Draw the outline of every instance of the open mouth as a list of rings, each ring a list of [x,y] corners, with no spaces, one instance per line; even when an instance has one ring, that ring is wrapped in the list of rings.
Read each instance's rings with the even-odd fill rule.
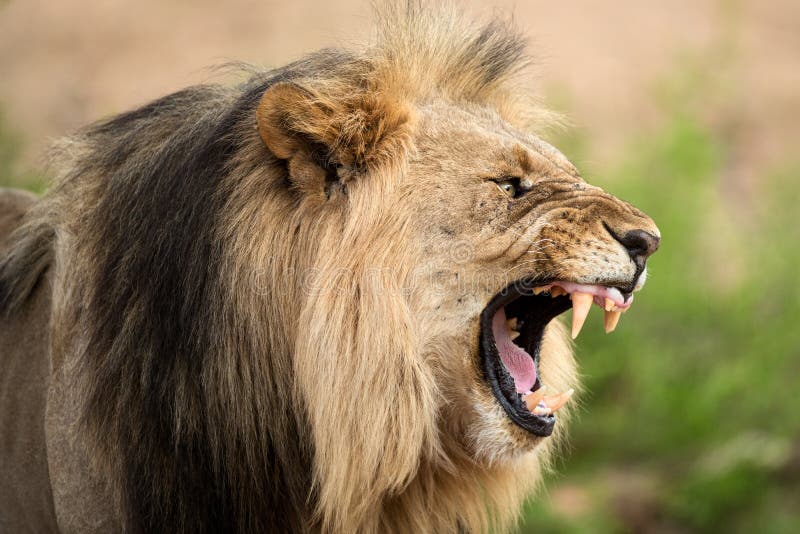
[[[542,339],[549,321],[573,307],[572,338],[576,338],[584,323],[592,304],[596,304],[605,311],[605,329],[607,333],[615,329],[621,314],[629,308],[633,300],[632,294],[616,288],[597,285],[585,285],[562,281],[533,284],[530,280],[521,280],[509,286],[491,300],[481,315],[481,332],[480,349],[484,373],[497,399],[513,422],[537,436],[550,436],[556,423],[555,412],[566,404],[572,396],[573,390],[549,394],[539,376],[539,362]]]

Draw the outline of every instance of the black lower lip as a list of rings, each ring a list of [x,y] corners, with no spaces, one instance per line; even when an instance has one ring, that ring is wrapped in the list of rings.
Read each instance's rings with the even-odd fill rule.
[[[571,300],[567,297],[534,296],[531,291],[532,286],[529,281],[520,281],[513,284],[494,297],[481,314],[480,356],[484,375],[496,398],[511,420],[527,431],[537,436],[545,437],[552,434],[556,421],[556,415],[538,416],[528,411],[516,390],[513,379],[503,365],[498,354],[492,329],[492,321],[495,314],[500,307],[515,311],[514,315],[522,319],[525,325],[517,342],[533,357],[538,372],[541,343],[545,328],[551,320],[571,307]]]

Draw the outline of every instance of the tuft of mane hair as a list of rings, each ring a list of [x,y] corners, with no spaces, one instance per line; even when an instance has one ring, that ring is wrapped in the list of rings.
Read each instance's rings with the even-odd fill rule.
[[[407,401],[377,410],[385,421],[365,420],[361,411],[385,393],[364,381],[364,355],[376,343],[383,358],[410,362],[419,350],[408,337],[408,311],[382,291],[397,281],[354,282],[336,299],[301,308],[299,282],[288,284],[286,275],[321,261],[320,244],[332,238],[318,219],[334,220],[320,203],[297,194],[304,184],[287,184],[276,150],[293,150],[292,136],[270,153],[261,140],[255,117],[265,91],[290,82],[314,108],[307,113],[285,114],[277,91],[275,105],[263,109],[314,148],[313,159],[334,176],[342,161],[357,171],[398,160],[409,145],[403,129],[410,108],[438,96],[466,105],[487,105],[515,123],[531,106],[521,102],[517,76],[528,62],[523,39],[509,24],[471,25],[451,6],[425,7],[419,1],[379,6],[377,38],[361,50],[327,49],[270,72],[254,72],[239,86],[203,85],[188,88],[94,125],[57,145],[52,159],[58,181],[10,239],[11,249],[0,259],[0,311],[7,313],[25,300],[47,269],[57,265],[60,288],[54,306],[55,338],[80,354],[79,385],[85,398],[82,422],[113,478],[127,532],[402,531],[480,531],[513,523],[518,498],[512,473],[496,482],[481,477],[480,468],[436,434],[436,390],[422,370],[412,365],[390,377],[394,394],[408,396]],[[386,235],[401,235],[406,230],[394,221],[379,221],[366,205],[358,222],[336,221],[358,257],[402,258],[404,250],[385,250]],[[329,373],[327,397],[340,399],[310,414],[293,376],[313,373]],[[357,324],[372,323],[376,310],[386,310],[367,340]],[[312,330],[298,342],[297,326],[288,316]],[[318,354],[337,353],[336,363],[323,363]],[[318,417],[332,418],[325,429],[316,424]],[[347,266],[359,273],[357,257]],[[426,469],[445,462],[447,469]]]

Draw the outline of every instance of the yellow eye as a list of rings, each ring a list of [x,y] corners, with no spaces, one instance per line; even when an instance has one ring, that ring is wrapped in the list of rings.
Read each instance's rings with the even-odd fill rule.
[[[507,181],[499,182],[497,183],[498,187],[510,197],[512,198],[516,197],[517,191],[517,187],[512,181],[508,180]]]

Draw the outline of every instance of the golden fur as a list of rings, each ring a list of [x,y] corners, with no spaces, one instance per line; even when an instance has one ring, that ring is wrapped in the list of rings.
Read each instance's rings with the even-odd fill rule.
[[[561,154],[529,132],[546,117],[519,88],[516,76],[526,64],[522,39],[505,24],[470,25],[450,7],[431,12],[412,1],[402,8],[383,8],[376,43],[360,51],[323,51],[277,71],[255,74],[239,88],[201,85],[97,125],[60,143],[56,150],[57,183],[13,236],[13,249],[0,260],[0,307],[13,314],[48,268],[53,273],[52,368],[70,378],[79,393],[78,412],[67,430],[88,436],[87,452],[115,507],[109,511],[130,531],[170,530],[183,532],[305,530],[333,532],[480,532],[510,529],[562,435],[568,410],[561,411],[554,437],[536,438],[510,421],[486,384],[478,360],[479,315],[493,295],[523,276],[577,280],[629,280],[635,268],[603,224],[622,230],[653,225],[641,212],[584,182]],[[561,324],[554,320],[544,336],[539,374],[556,391],[578,386],[575,364]],[[541,190],[512,203],[494,183],[507,175],[538,182]],[[88,517],[101,511],[85,508],[70,512]]]

